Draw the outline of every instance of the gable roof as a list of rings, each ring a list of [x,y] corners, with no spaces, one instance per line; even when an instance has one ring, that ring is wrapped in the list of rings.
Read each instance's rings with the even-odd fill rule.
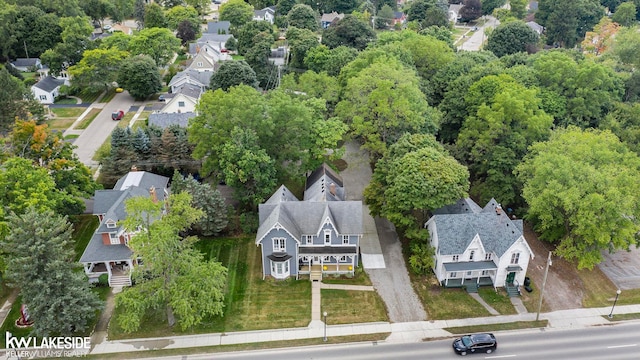
[[[190,119],[197,115],[193,112],[187,112],[183,113],[153,113],[149,115],[148,122],[149,126],[154,125],[164,129],[172,125],[177,125],[181,127],[187,127]]]
[[[530,22],[526,22],[526,25],[530,27],[533,30],[540,34],[544,31],[544,27],[541,25],[533,21],[528,21]]]
[[[229,34],[230,22],[228,21],[219,21],[215,22],[208,22],[207,25],[207,33],[217,34],[220,33],[224,33]]]
[[[259,204],[259,214],[260,224],[256,238],[256,243],[260,242],[275,225],[279,224],[287,230],[297,241],[305,234],[317,234],[328,215],[331,219],[339,234],[362,234],[362,203],[358,201],[284,201],[276,204],[271,203]]]
[[[38,58],[18,58],[14,61],[10,63],[15,67],[29,67],[36,66],[40,65],[40,59]]]
[[[325,22],[330,23],[334,21],[336,19],[340,19],[344,18],[345,14],[341,13],[338,13],[334,11],[332,12],[323,14],[321,18],[321,22]]]
[[[193,69],[188,69],[177,73],[170,81],[168,85],[170,87],[174,86],[179,83],[183,80],[190,84],[198,85],[202,87],[208,87],[210,83],[211,76],[213,75],[213,71],[200,71]]]
[[[201,87],[195,84],[187,83],[185,83],[177,89],[174,93],[174,97],[181,94],[194,100],[197,101],[201,95],[202,91]]]
[[[108,261],[122,261],[131,259],[132,253],[129,247],[123,244],[111,245],[105,245],[102,240],[102,236],[98,233],[94,233],[94,234],[78,262],[85,263]]]
[[[485,207],[478,211],[479,206],[470,199],[465,200],[433,212],[437,213],[428,221],[435,223],[438,239],[439,253],[443,255],[450,255],[459,254],[467,248],[476,235],[479,236],[486,251],[493,252],[500,257],[523,235],[522,221],[513,221],[499,206],[495,199],[491,199]],[[449,214],[445,208],[453,210]]]
[[[141,187],[145,189],[149,189],[153,186],[157,189],[165,189],[169,181],[169,178],[159,175],[144,171],[130,171],[128,174],[120,178],[116,183],[113,190],[125,190],[131,187]],[[158,193],[158,200],[164,200],[159,196],[162,194]]]
[[[304,196],[303,200],[308,201],[341,201],[345,199],[345,192],[342,178],[325,163],[323,163],[320,167],[312,172],[308,177],[306,181]]]
[[[50,93],[51,92],[58,87],[64,84],[64,80],[58,79],[52,76],[47,76],[39,81],[39,82],[33,85],[33,86],[42,90]]]

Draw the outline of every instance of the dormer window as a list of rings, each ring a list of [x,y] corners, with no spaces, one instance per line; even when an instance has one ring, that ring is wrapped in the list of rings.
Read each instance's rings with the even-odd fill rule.
[[[453,255],[452,258],[453,262],[458,262],[459,260],[459,255]]]
[[[492,260],[492,255],[491,253],[487,253],[485,256],[485,261],[488,261]]]
[[[330,230],[325,230],[324,233],[324,244],[326,245],[330,245],[331,243],[331,234]]]
[[[108,220],[106,223],[107,228],[116,228],[116,222],[112,220]]]

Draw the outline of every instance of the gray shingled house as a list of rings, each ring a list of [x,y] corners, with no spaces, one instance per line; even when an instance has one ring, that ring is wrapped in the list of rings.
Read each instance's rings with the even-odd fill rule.
[[[118,286],[131,286],[131,276],[130,271],[137,259],[132,259],[132,252],[127,245],[133,234],[124,230],[120,222],[126,218],[125,201],[130,198],[142,196],[150,197],[157,201],[163,201],[168,195],[168,187],[169,178],[143,171],[133,170],[126,175],[119,179],[112,190],[99,190],[95,192],[93,213],[98,217],[100,223],[84,252],[80,260],[88,277],[90,282],[97,282],[100,275],[108,273],[109,285],[113,287]]]
[[[299,200],[283,185],[263,204],[259,205],[259,227],[256,238],[256,245],[261,247],[263,266],[263,278],[269,276],[279,279],[302,275],[308,275],[312,281],[321,280],[325,274],[340,274],[353,275],[358,264],[359,242],[362,235],[362,203],[358,201],[346,201],[342,178],[324,163],[307,178],[303,200]]]
[[[435,249],[435,257],[434,272],[439,282],[446,287],[466,287],[468,292],[476,292],[478,286],[489,285],[495,288],[504,286],[510,296],[518,296],[519,288],[523,284],[530,259],[534,259],[534,254],[523,235],[523,221],[509,217],[495,199],[491,199],[483,209],[470,198],[460,200],[456,203],[434,211],[434,215],[426,222],[425,227],[429,230],[431,244]]]

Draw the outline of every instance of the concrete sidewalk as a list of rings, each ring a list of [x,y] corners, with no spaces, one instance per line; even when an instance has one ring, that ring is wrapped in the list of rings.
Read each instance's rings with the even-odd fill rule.
[[[283,329],[193,335],[158,338],[122,340],[118,341],[106,341],[97,345],[92,349],[91,354],[100,354],[165,349],[176,349],[193,347],[212,346],[316,338],[322,338],[324,334],[324,322],[315,319],[308,327]],[[335,325],[327,325],[327,337],[380,333],[392,333],[387,337],[386,342],[419,342],[429,338],[449,337],[453,335],[444,328],[454,327],[504,323],[520,321],[535,321],[536,313],[509,315],[462,319],[395,323],[380,322],[374,323]],[[566,310],[540,314],[540,319],[549,321],[549,328],[576,328],[610,324],[606,317],[611,310],[611,306],[604,308],[597,308]],[[632,313],[640,313],[640,304],[615,307],[615,314]]]

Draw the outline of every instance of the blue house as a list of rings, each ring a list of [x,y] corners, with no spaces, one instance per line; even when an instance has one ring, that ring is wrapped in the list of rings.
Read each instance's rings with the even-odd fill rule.
[[[263,279],[270,276],[279,280],[295,276],[297,280],[300,275],[309,275],[310,280],[315,281],[321,280],[323,276],[330,274],[343,275],[353,275],[358,264],[359,242],[362,235],[362,203],[358,201],[346,201],[342,178],[324,163],[307,178],[303,200],[298,200],[284,184],[263,204],[259,205],[259,227],[256,238],[256,245],[261,247],[263,266]]]

